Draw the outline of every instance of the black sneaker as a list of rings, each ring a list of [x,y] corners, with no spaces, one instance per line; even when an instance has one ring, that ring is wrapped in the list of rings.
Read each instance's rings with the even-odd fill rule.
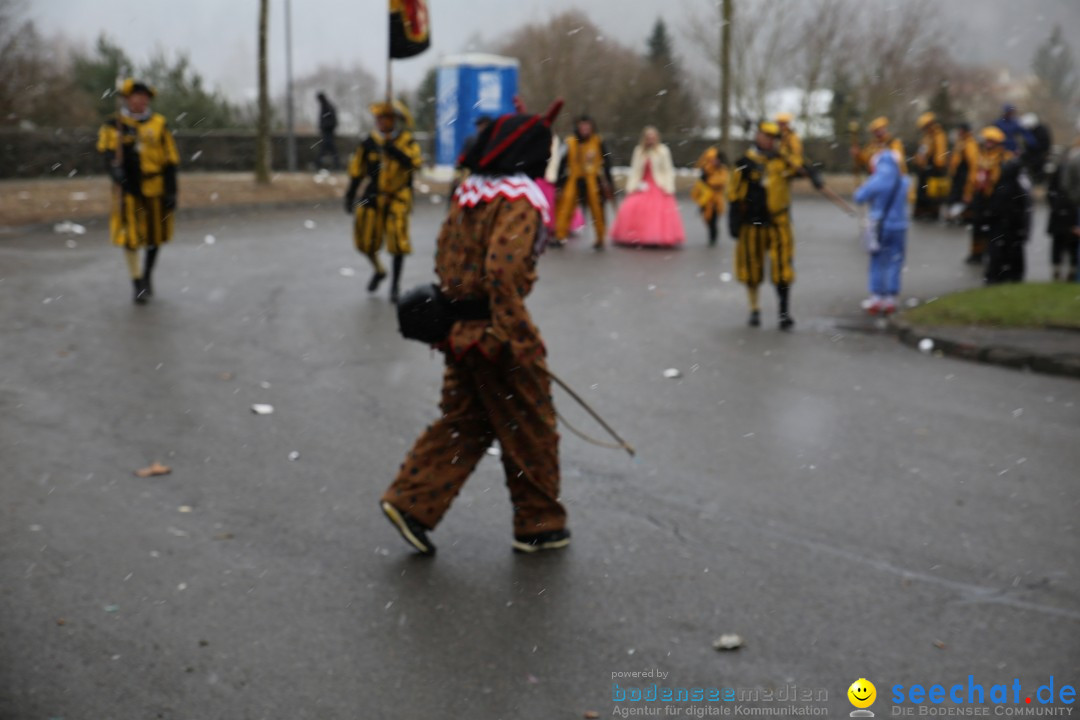
[[[389,300],[392,304],[397,305],[399,301],[400,297],[400,292],[398,286],[392,286],[389,296]]]
[[[149,294],[147,291],[146,286],[142,279],[133,279],[133,290],[134,288],[133,300],[135,304],[143,305],[146,304],[149,299]]]
[[[383,512],[405,540],[421,554],[427,556],[435,555],[436,549],[427,536],[427,530],[405,512],[399,510],[389,503],[384,501],[380,504]]]
[[[549,531],[517,537],[512,542],[513,551],[519,553],[534,553],[546,550],[562,549],[569,545],[571,533],[569,529],[564,529]]]
[[[789,331],[794,327],[795,323],[794,319],[789,315],[781,315],[779,321],[779,329],[785,331]]]
[[[751,327],[758,327],[761,325],[760,312],[759,310],[753,310],[750,314],[748,321],[748,325]]]
[[[384,272],[375,272],[370,280],[367,288],[369,292],[375,292],[378,288],[382,281],[386,278],[387,274]]]

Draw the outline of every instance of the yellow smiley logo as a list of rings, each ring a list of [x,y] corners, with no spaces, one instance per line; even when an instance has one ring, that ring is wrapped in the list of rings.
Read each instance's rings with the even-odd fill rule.
[[[853,706],[857,708],[864,709],[870,707],[874,702],[876,698],[876,688],[872,683],[864,678],[860,678],[851,685],[848,690],[848,697]]]

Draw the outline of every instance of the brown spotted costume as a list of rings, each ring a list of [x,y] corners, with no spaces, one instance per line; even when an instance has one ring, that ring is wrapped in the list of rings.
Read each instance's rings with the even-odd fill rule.
[[[472,174],[459,186],[438,237],[435,268],[443,295],[454,301],[487,301],[491,318],[457,321],[440,348],[446,355],[440,419],[426,429],[406,457],[398,475],[382,497],[383,509],[409,542],[426,555],[435,552],[423,533],[434,529],[487,449],[497,440],[513,507],[514,548],[525,552],[567,545],[566,512],[559,500],[558,434],[543,340],[524,303],[536,279],[536,259],[543,246],[550,209],[543,193],[532,180],[544,172],[550,145],[548,122],[538,116],[512,115],[501,118],[481,134],[471,155]]]

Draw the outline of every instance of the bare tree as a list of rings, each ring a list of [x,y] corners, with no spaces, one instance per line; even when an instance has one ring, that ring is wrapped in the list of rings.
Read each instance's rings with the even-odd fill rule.
[[[929,99],[947,78],[955,66],[948,52],[945,33],[938,6],[931,0],[908,0],[889,6],[889,12],[863,15],[858,23],[847,32],[855,32],[850,67],[854,70],[865,118],[887,114],[895,128],[910,132],[918,114],[926,107]]]
[[[32,22],[23,19],[26,3],[18,0],[0,0],[0,66],[4,69],[0,76],[0,125],[44,126],[49,127],[83,127],[93,125],[98,119],[94,111],[94,98],[90,98],[74,82],[67,43],[60,37],[44,38]]]
[[[763,117],[769,109],[767,101],[770,93],[783,87],[797,87],[802,93],[801,115],[807,120],[814,92],[841,83],[867,119],[885,113],[897,126],[907,130],[955,65],[949,55],[945,30],[939,8],[929,0],[903,0],[867,13],[859,0],[809,0],[797,4],[783,0],[740,0],[735,5],[733,41],[732,95],[735,111],[745,122]],[[696,0],[701,3],[683,31],[702,56],[718,65],[721,60],[717,29],[723,22],[723,5],[716,0]]]
[[[638,54],[606,36],[580,11],[569,11],[556,16],[544,25],[528,25],[513,33],[505,44],[498,49],[502,54],[518,58],[521,62],[519,80],[521,95],[528,105],[538,107],[557,97],[563,97],[569,112],[561,115],[560,131],[569,131],[573,115],[585,112],[595,117],[602,130],[618,123],[619,88],[637,88],[641,59]]]
[[[809,128],[811,100],[815,92],[825,87],[828,78],[839,50],[838,46],[847,40],[843,32],[845,25],[855,20],[859,6],[845,0],[810,0],[798,25],[797,41],[794,45],[793,56],[796,70],[794,77],[803,94],[800,114],[805,126]]]
[[[269,164],[270,154],[270,106],[268,88],[268,63],[267,50],[268,0],[260,0],[260,8],[258,30],[258,113],[256,141],[255,179],[258,184],[266,185],[271,183]]]
[[[736,115],[745,122],[763,117],[766,111],[766,99],[769,92],[777,88],[790,62],[788,55],[792,43],[791,4],[782,0],[741,0],[733,4],[731,22],[736,29],[731,35],[730,98]],[[715,0],[704,0],[696,10],[691,10],[684,33],[695,47],[718,68],[723,64],[722,41],[719,30],[725,23],[724,4]],[[719,93],[718,85],[709,83]]]

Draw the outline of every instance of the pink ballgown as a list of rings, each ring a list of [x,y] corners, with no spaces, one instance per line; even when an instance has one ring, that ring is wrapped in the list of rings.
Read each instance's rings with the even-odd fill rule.
[[[648,189],[628,193],[620,206],[610,233],[611,238],[616,244],[666,247],[681,246],[685,240],[685,232],[675,198],[659,188],[653,180],[651,165],[647,160],[643,180]]]

